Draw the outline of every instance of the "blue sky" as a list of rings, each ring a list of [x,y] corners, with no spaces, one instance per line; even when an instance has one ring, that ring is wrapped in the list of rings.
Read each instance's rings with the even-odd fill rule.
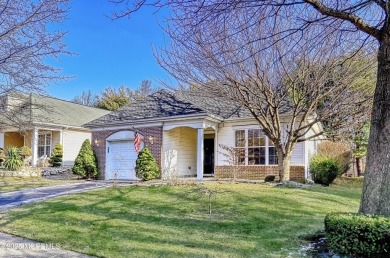
[[[69,51],[77,54],[72,56],[62,56],[60,61],[51,62],[56,67],[62,69],[61,74],[76,77],[46,88],[49,94],[59,98],[69,100],[78,95],[84,90],[91,90],[99,95],[107,86],[118,88],[121,84],[131,88],[136,88],[144,78],[152,81],[153,86],[159,86],[158,81],[170,79],[163,69],[159,67],[153,55],[152,46],[162,46],[164,42],[164,34],[158,23],[162,21],[162,13],[158,13],[160,19],[153,15],[154,9],[142,9],[129,19],[125,18],[116,21],[112,21],[105,16],[110,14],[114,7],[108,0],[72,0],[67,20],[55,27],[68,32],[65,41]]]

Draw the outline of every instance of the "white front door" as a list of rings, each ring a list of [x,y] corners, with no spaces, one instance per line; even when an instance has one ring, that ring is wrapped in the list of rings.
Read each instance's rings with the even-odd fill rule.
[[[125,141],[115,141],[109,142],[108,147],[109,168],[108,169],[106,179],[118,179],[135,180],[139,179],[136,177],[135,168],[137,155],[134,149],[133,141],[123,140]]]

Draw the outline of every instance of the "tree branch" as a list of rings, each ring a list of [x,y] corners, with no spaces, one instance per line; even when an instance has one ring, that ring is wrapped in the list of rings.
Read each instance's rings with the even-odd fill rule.
[[[356,28],[378,39],[379,41],[381,38],[381,31],[367,24],[363,19],[356,15],[343,11],[337,10],[330,8],[326,7],[324,4],[317,0],[305,0],[303,1],[309,4],[323,15],[329,16],[340,19],[348,21],[354,25],[356,26]]]

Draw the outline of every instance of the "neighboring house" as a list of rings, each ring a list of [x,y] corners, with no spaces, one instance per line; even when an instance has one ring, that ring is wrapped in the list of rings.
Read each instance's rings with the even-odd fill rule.
[[[50,157],[53,146],[58,142],[63,145],[63,165],[68,166],[73,164],[83,141],[91,138],[91,131],[82,125],[97,118],[109,113],[109,111],[81,105],[47,96],[35,94],[29,94],[17,91],[13,91],[0,96],[0,148],[6,149],[11,146],[21,147],[26,145],[32,149],[31,165],[36,167],[38,159],[43,156]]]
[[[199,180],[206,176],[214,176],[219,178],[233,177],[233,171],[238,178],[263,179],[268,175],[278,175],[278,170],[275,149],[272,144],[262,132],[257,122],[243,109],[221,98],[201,96],[197,92],[173,93],[162,90],[148,97],[143,101],[135,102],[126,107],[111,113],[89,123],[85,125],[92,130],[92,138],[93,146],[98,158],[101,179],[136,179],[135,170],[135,161],[137,156],[133,142],[136,129],[144,138],[144,144],[148,146],[162,169],[162,178],[168,178],[174,176],[196,176]],[[291,179],[303,181],[307,177],[309,156],[315,152],[315,141],[308,141],[297,144],[293,152],[291,160]],[[241,166],[235,171],[229,162],[221,145],[240,148],[247,154],[240,158]]]

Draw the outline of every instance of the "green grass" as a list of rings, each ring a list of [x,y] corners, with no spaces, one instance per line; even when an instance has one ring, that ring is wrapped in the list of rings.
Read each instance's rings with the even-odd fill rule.
[[[304,237],[323,230],[323,221],[326,214],[333,211],[357,212],[361,190],[361,184],[350,184],[342,182],[332,187],[315,186],[309,189],[278,188],[266,185],[250,184],[207,184],[208,188],[217,192],[212,199],[212,216],[208,215],[208,197],[201,194],[192,186],[121,187],[101,189],[49,200],[44,202],[19,208],[1,216],[0,229],[5,232],[48,243],[60,244],[64,248],[101,257],[285,257],[290,253],[294,258],[300,245],[305,243]]]
[[[70,182],[74,182],[76,181],[54,180],[47,179],[40,177],[10,177],[6,176],[8,177],[0,177],[0,193],[15,191],[23,189],[41,187],[46,186],[50,186],[69,183]]]

